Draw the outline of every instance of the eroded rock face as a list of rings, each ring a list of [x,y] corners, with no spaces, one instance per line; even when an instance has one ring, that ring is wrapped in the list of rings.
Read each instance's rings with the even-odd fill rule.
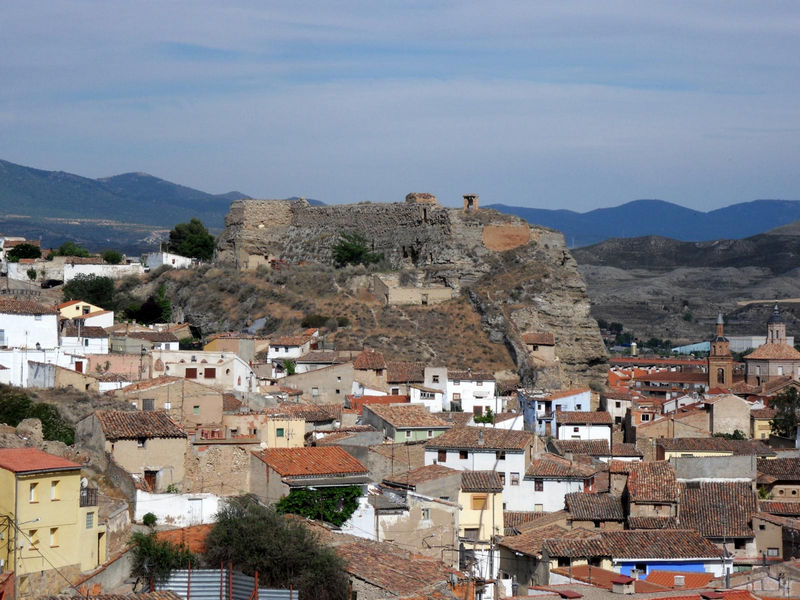
[[[369,241],[372,252],[381,253],[394,270],[415,269],[423,273],[426,281],[446,284],[457,292],[466,292],[491,342],[502,341],[512,354],[524,382],[551,389],[602,379],[607,356],[595,321],[589,316],[589,301],[584,283],[560,233],[540,226],[529,226],[523,219],[489,210],[466,211],[442,207],[432,198],[416,199],[404,203],[384,204],[368,203],[315,207],[302,200],[294,201],[247,200],[234,202],[226,219],[226,229],[218,240],[217,261],[248,271],[275,260],[332,263],[332,249],[342,232],[359,232]],[[557,364],[545,366],[533,362],[520,336],[527,331],[549,331],[556,335]]]

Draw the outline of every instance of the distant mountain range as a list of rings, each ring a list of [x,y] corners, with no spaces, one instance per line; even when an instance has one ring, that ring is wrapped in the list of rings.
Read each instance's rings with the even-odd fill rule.
[[[612,238],[629,238],[654,235],[685,241],[709,241],[719,239],[739,239],[751,236],[800,220],[800,200],[759,200],[736,204],[708,212],[701,212],[661,200],[637,200],[615,207],[598,209],[583,213],[566,210],[538,209],[498,204],[487,205],[498,211],[519,216],[531,223],[553,228],[564,233],[567,244],[571,247],[579,247],[597,243]]]

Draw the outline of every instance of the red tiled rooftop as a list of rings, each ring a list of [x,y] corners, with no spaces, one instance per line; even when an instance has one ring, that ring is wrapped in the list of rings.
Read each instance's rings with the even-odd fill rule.
[[[368,472],[365,466],[340,447],[336,446],[324,446],[322,447],[303,447],[295,448],[267,449],[260,451],[254,451],[253,455],[269,466],[282,476],[307,476],[364,474]]]
[[[30,472],[81,469],[80,465],[68,460],[42,451],[34,448],[9,448],[7,449],[0,449],[0,468],[17,473],[26,473]]]
[[[646,578],[646,582],[670,588],[681,587],[688,589],[706,587],[714,577],[712,573],[700,572],[664,571],[657,571],[653,570]],[[680,586],[675,586],[675,576],[684,576],[684,585]]]

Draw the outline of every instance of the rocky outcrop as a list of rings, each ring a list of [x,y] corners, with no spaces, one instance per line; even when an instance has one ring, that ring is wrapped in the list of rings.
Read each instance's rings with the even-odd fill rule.
[[[226,219],[226,228],[217,243],[217,262],[250,271],[274,261],[332,263],[332,249],[342,232],[359,232],[367,239],[372,251],[381,254],[393,270],[416,270],[424,282],[441,283],[467,295],[491,342],[503,342],[514,360],[524,384],[550,388],[602,379],[606,353],[595,321],[589,316],[589,302],[584,284],[559,232],[538,226],[529,226],[523,219],[485,209],[468,211],[443,207],[430,195],[414,194],[403,203],[383,204],[368,203],[315,207],[304,201],[251,200],[234,202]],[[558,363],[545,366],[533,362],[520,336],[528,331],[546,331],[555,334]]]

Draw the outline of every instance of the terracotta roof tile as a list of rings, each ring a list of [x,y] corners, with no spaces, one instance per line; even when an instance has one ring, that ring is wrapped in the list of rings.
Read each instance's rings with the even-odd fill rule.
[[[540,458],[532,461],[525,475],[525,478],[566,479],[584,479],[592,476],[597,472],[597,468],[567,460],[554,454],[545,454]]]
[[[406,361],[389,361],[386,363],[387,373],[387,383],[420,383],[424,382],[424,367],[421,363]]]
[[[426,449],[471,449],[481,451],[494,451],[498,450],[515,451],[523,451],[533,440],[532,434],[526,432],[479,427],[454,427],[438,437],[428,441],[425,445]]]
[[[601,520],[606,520],[625,521],[625,515],[622,504],[621,497],[609,494],[598,494],[578,492],[565,494],[565,504],[570,515],[573,520],[588,520],[592,521]]]
[[[600,456],[609,456],[609,448],[607,440],[552,440],[551,444],[556,452],[561,455],[568,453],[599,457]]]
[[[234,412],[238,410],[245,405],[232,394],[228,393],[224,393],[222,398],[223,402],[222,404],[223,412]]]
[[[721,550],[701,536],[698,532],[691,530],[665,529],[661,530],[635,530],[603,532],[602,537],[614,558],[630,558],[651,559],[666,558],[670,559],[691,558],[720,558],[722,554]]]
[[[461,489],[465,492],[503,492],[503,485],[498,473],[494,471],[463,471],[461,475]]]
[[[367,404],[364,408],[364,412],[371,412],[384,421],[399,429],[422,428],[448,428],[452,427],[451,423],[445,421],[429,411],[425,406],[417,404],[394,405],[374,404]]]
[[[449,468],[439,464],[433,464],[416,468],[404,473],[387,477],[383,481],[388,485],[396,487],[415,487],[420,484],[455,475],[461,472],[454,469]]]
[[[613,459],[609,461],[609,471],[612,473],[630,473],[637,461],[631,461],[615,460]]]
[[[770,408],[762,408],[760,409],[752,409],[750,413],[752,418],[757,419],[773,419],[777,412],[776,409]]]
[[[775,452],[759,440],[730,440],[719,437],[709,437],[707,438],[662,438],[656,440],[656,444],[668,452],[692,451],[709,452],[729,452],[734,455],[744,455],[775,456]]]
[[[312,335],[296,335],[294,336],[283,336],[270,340],[269,347],[288,346],[300,346],[312,340]]]
[[[339,446],[280,448],[253,451],[253,455],[269,466],[282,476],[352,475],[369,473],[367,469],[357,460]]]
[[[558,411],[556,414],[556,421],[560,424],[573,424],[577,425],[584,424],[612,425],[613,421],[608,412]]]
[[[0,467],[9,471],[20,473],[39,471],[48,471],[80,469],[80,465],[68,460],[42,451],[34,448],[8,448],[4,449],[0,449]]]
[[[140,339],[152,342],[179,342],[178,338],[173,334],[168,332],[154,331],[149,331],[145,332],[132,332],[128,333],[123,336],[133,339]]]
[[[631,467],[627,482],[628,493],[632,502],[652,503],[670,503],[677,502],[679,490],[672,465],[664,461],[657,461],[653,462],[635,462]]]
[[[408,403],[410,399],[408,395],[365,395],[359,396],[347,395],[346,399],[348,407],[362,413],[364,405],[385,404],[393,404]]]
[[[675,517],[659,517],[637,516],[628,516],[627,520],[629,529],[677,529],[677,522]]]
[[[271,415],[279,415],[302,418],[308,422],[317,422],[330,421],[339,418],[341,409],[341,405],[325,404],[318,405],[312,404],[305,404],[288,402],[284,402],[275,407],[267,407],[261,412]]]
[[[375,350],[365,349],[356,357],[353,363],[354,369],[363,370],[376,370],[386,368],[386,362],[382,353]]]
[[[706,537],[753,537],[753,532],[750,525],[752,515],[756,510],[756,496],[749,482],[703,482],[698,485],[694,484],[682,484],[679,515],[679,526],[694,529]]]
[[[441,418],[450,422],[457,426],[467,426],[472,419],[474,414],[470,412],[444,412],[438,414]]]
[[[666,587],[674,588],[679,587],[685,589],[689,589],[706,587],[714,577],[713,573],[697,572],[671,571],[651,571],[646,578],[647,582]],[[685,579],[683,585],[675,586],[675,576],[681,576]]]
[[[631,578],[596,566],[582,565],[574,565],[570,567],[553,568],[551,572],[580,581],[587,584],[605,589],[609,591],[613,589],[613,584],[618,583],[632,581],[634,585],[634,589],[635,593],[645,593],[664,592],[664,587],[646,581],[642,579],[634,580]]]
[[[105,438],[110,441],[124,439],[153,438],[186,438],[187,434],[166,412],[158,411],[95,411],[95,415],[103,431]]]
[[[542,399],[547,401],[551,401],[569,397],[574,396],[585,393],[590,392],[590,388],[586,387],[587,388],[572,388],[563,390],[559,390],[551,392],[543,397]]]
[[[300,364],[331,363],[331,364],[347,362],[345,358],[340,358],[337,352],[332,350],[328,351],[324,350],[313,350],[301,356],[295,360],[295,363]]]
[[[779,481],[800,481],[800,458],[787,458],[765,459],[758,458],[757,461],[757,473],[762,474],[771,475]]]
[[[196,554],[204,554],[207,548],[206,541],[209,533],[213,527],[213,524],[200,524],[176,529],[161,531],[157,532],[156,537],[160,540],[168,541],[173,544],[186,546],[190,551]]]
[[[45,315],[56,314],[59,312],[53,307],[45,306],[30,300],[21,300],[10,297],[0,297],[0,314],[35,315]]]
[[[109,335],[104,328],[95,326],[85,326],[79,328],[73,325],[69,324],[62,329],[61,333],[62,337],[80,337],[92,339],[107,339]]]
[[[555,346],[555,337],[552,333],[546,332],[529,332],[522,334],[522,341],[526,344],[538,345]]]
[[[125,387],[120,391],[125,393],[129,392],[138,391],[155,388],[160,386],[184,381],[184,379],[170,376],[160,376],[155,378],[138,382]]]
[[[493,374],[484,372],[474,372],[471,370],[448,370],[447,377],[449,381],[495,381],[495,378]]]
[[[579,534],[579,529],[573,529],[562,536],[555,538],[545,540],[542,545],[543,549],[546,550],[551,557],[585,557],[610,556],[609,550],[602,537],[598,534],[592,531],[584,530]]]
[[[567,531],[566,529],[557,525],[548,525],[550,526],[530,530],[514,536],[506,536],[498,544],[513,551],[532,556],[540,556],[544,542],[549,539],[563,536]]]
[[[506,529],[516,527],[524,523],[534,521],[550,513],[540,512],[542,511],[503,511],[504,519],[504,526]]]
[[[760,346],[753,351],[745,356],[745,360],[800,360],[800,353],[794,348],[786,344],[780,343],[767,343]]]
[[[795,516],[800,517],[800,502],[788,502],[764,500],[759,500],[758,504],[760,511],[776,515]]]
[[[613,442],[611,456],[628,457],[641,457],[642,453],[637,450],[635,443],[614,443]]]

